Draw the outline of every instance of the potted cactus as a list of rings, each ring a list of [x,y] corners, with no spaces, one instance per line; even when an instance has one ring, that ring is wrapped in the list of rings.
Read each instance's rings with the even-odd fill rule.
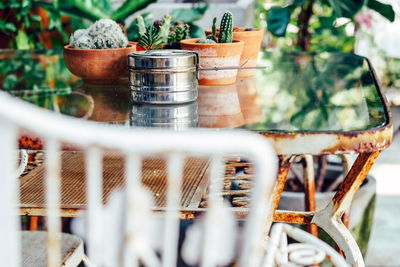
[[[243,52],[240,59],[240,66],[247,67],[254,67],[256,66],[258,54],[260,49],[263,36],[263,30],[259,29],[251,28],[243,28],[233,27],[233,39],[239,41],[244,41],[244,47]],[[254,69],[240,69],[238,72],[238,77],[251,77],[254,73]],[[204,31],[208,35],[212,34],[214,36],[219,34],[219,29],[213,29],[215,28]]]
[[[122,28],[115,22],[109,19],[102,19],[91,25],[88,29],[80,29],[75,31],[70,38],[70,44],[64,47],[64,60],[67,67],[72,73],[82,78],[87,83],[113,83],[122,76],[128,73],[128,65],[127,55],[132,52],[136,51],[136,43],[129,42]]]
[[[199,38],[183,40],[181,42],[181,48],[185,50],[191,50],[199,52],[199,63],[201,68],[211,68],[238,67],[243,49],[244,45],[244,41],[239,41],[233,40],[233,17],[230,11],[224,13],[220,25],[220,33],[217,38],[216,31],[216,17],[213,21],[213,33],[204,38]],[[225,70],[200,70],[199,75],[199,85],[223,85],[235,83],[238,69],[229,69]]]

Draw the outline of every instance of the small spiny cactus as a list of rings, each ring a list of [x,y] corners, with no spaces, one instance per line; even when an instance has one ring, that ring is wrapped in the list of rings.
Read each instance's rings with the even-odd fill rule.
[[[212,31],[212,35],[207,35],[206,39],[215,40],[213,41],[217,42],[216,33],[216,23],[217,19],[215,16],[213,20]]]
[[[196,43],[200,43],[209,44],[215,43],[217,42],[211,39],[203,38],[200,39],[199,38],[196,42]]]
[[[110,19],[102,19],[91,25],[88,29],[81,29],[77,30],[71,35],[70,42],[71,48],[86,49],[101,49],[120,48],[124,48],[128,45],[128,41],[120,26],[117,23]]]
[[[220,30],[218,38],[218,42],[221,43],[231,43],[233,40],[233,16],[231,12],[227,11],[228,12],[225,12],[222,18],[220,26]]]
[[[168,43],[178,43],[182,40],[186,39],[190,37],[189,30],[189,25],[187,24],[179,24],[181,25],[176,25],[173,31],[171,31],[168,37]]]

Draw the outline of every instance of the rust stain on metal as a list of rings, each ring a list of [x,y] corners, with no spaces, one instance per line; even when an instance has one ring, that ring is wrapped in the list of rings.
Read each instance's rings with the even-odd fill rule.
[[[303,163],[304,163],[303,167],[304,171],[304,181],[305,203],[305,210],[308,211],[315,211],[316,209],[315,194],[315,179],[313,159],[312,156],[305,156],[304,159]],[[313,235],[314,236],[318,237],[318,229],[316,225],[314,224],[308,224],[307,227],[307,231]]]
[[[376,151],[369,153],[361,153],[357,158],[345,179],[340,186],[332,200],[334,205],[335,210],[339,208],[345,200],[346,195],[352,198],[357,191],[361,185],[372,166],[376,159],[379,155],[381,151]],[[341,216],[344,214],[339,214],[337,215]]]
[[[20,137],[18,141],[20,150],[21,149],[38,150],[42,150],[43,148],[43,144],[41,140],[39,138],[26,135],[24,135]]]
[[[287,157],[279,156],[279,170],[276,183],[273,190],[272,210],[272,212],[275,212],[278,206],[281,195],[285,184],[288,173],[290,169],[290,161],[291,157]]]
[[[297,212],[285,211],[277,210],[273,216],[273,220],[277,222],[293,223],[302,224],[310,224],[315,213],[311,212]]]
[[[372,152],[378,150],[382,150],[386,148],[391,144],[392,140],[393,129],[392,124],[386,128],[377,130],[372,130],[361,132],[349,132],[337,135],[337,140],[334,145],[329,147],[322,151],[323,154],[330,153],[337,153],[351,151],[358,153],[363,153]]]
[[[390,116],[387,124],[381,128],[371,129],[363,131],[335,132],[300,132],[296,133],[290,132],[260,132],[258,133],[267,138],[272,144],[278,154],[282,155],[287,154],[316,154],[320,155],[325,154],[343,154],[352,152],[363,153],[372,152],[378,150],[382,150],[388,147],[392,143],[393,126]],[[314,146],[309,147],[310,142],[314,140],[315,137],[315,144],[319,145],[317,151]],[[293,153],[293,148],[297,148],[298,151],[302,151],[302,153]]]

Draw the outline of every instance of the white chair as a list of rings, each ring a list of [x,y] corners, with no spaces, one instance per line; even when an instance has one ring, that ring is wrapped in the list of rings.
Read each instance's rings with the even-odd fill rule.
[[[126,200],[124,221],[120,231],[123,246],[113,255],[118,255],[112,266],[138,266],[143,263],[149,266],[176,266],[178,247],[180,205],[179,204],[183,165],[183,161],[188,155],[210,158],[210,182],[208,196],[208,206],[204,222],[204,238],[200,266],[216,266],[223,248],[217,246],[218,232],[221,226],[220,219],[224,216],[221,193],[224,159],[226,155],[241,155],[252,161],[254,166],[254,179],[251,194],[251,204],[244,227],[240,249],[235,256],[239,266],[261,266],[265,252],[265,235],[268,231],[272,218],[270,203],[277,170],[277,158],[272,148],[265,139],[258,135],[242,131],[228,131],[194,130],[182,132],[175,132],[166,130],[132,129],[89,122],[42,110],[0,92],[0,211],[2,215],[0,222],[0,257],[4,266],[20,266],[24,260],[20,249],[33,248],[31,244],[21,243],[21,234],[18,213],[18,181],[15,172],[17,138],[20,130],[28,131],[40,137],[44,141],[47,164],[46,184],[47,196],[47,236],[46,240],[47,252],[46,266],[75,265],[83,259],[89,265],[104,266],[103,233],[107,226],[103,224],[102,183],[102,156],[107,150],[117,151],[125,157],[126,175]],[[71,145],[80,149],[86,153],[87,186],[87,246],[88,258],[83,253],[82,242],[77,238],[60,232],[61,226],[59,213],[60,193],[60,155],[61,143]],[[168,178],[167,201],[163,218],[162,245],[160,251],[155,251],[148,248],[139,229],[135,229],[135,225],[143,225],[146,205],[138,200],[142,194],[140,178],[142,158],[154,154],[161,155],[167,159]],[[44,240],[44,232],[38,232],[31,240]],[[68,241],[72,250],[64,249]],[[40,265],[45,265],[44,259],[40,258]],[[71,236],[73,240],[66,241]]]

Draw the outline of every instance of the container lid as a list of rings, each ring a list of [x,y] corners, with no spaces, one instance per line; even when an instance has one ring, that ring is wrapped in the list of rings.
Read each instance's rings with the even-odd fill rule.
[[[166,49],[164,50],[153,50],[141,51],[133,52],[128,55],[128,60],[129,68],[138,69],[158,69],[179,68],[196,67],[198,63],[198,56],[197,52],[193,51],[185,50],[170,50]]]

